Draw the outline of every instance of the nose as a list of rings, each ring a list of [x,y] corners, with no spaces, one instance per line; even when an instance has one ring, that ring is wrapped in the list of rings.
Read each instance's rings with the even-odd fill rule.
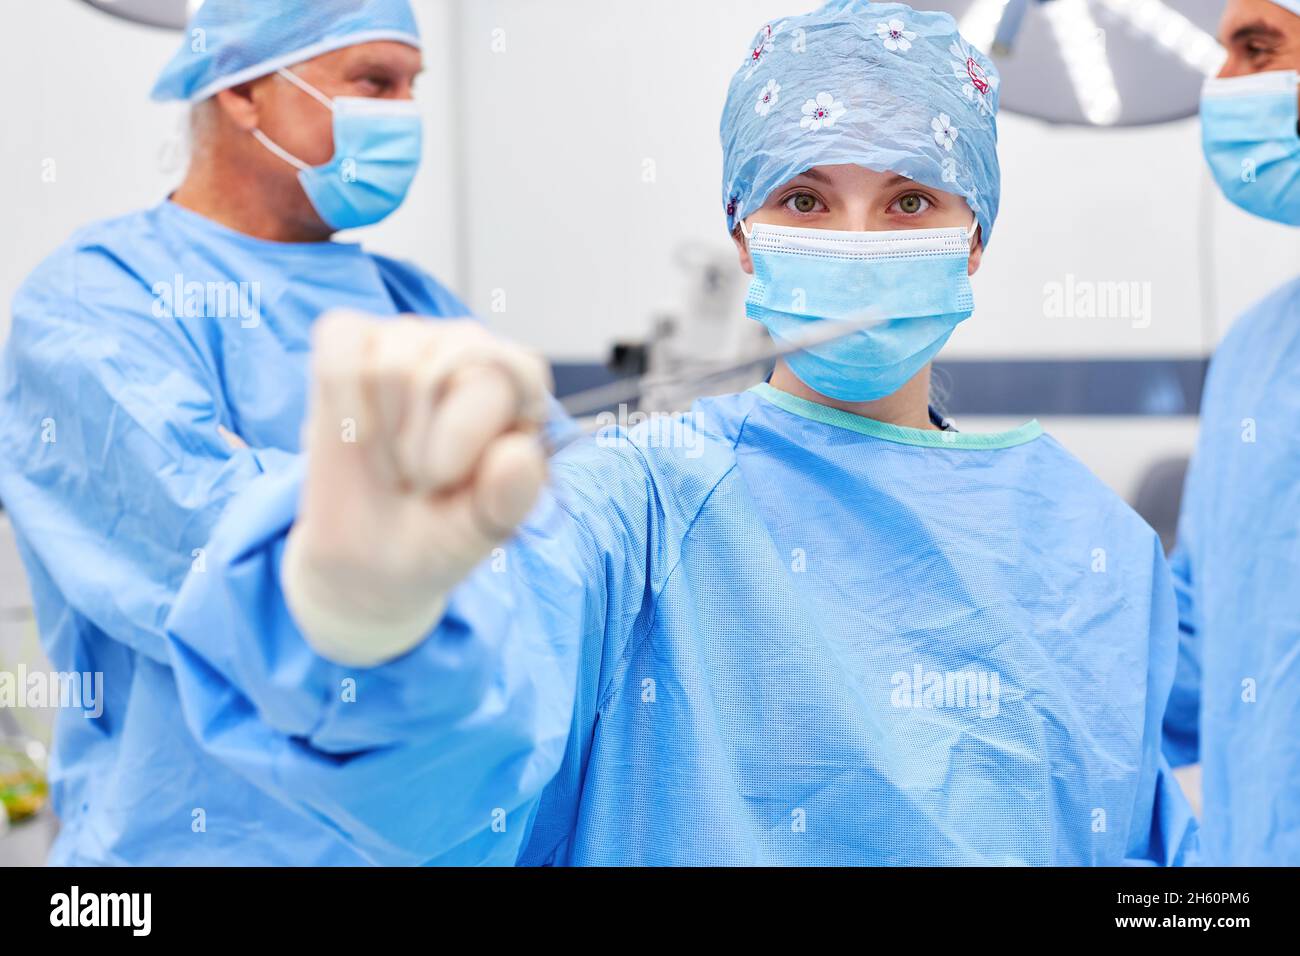
[[[397,99],[408,100],[414,99],[417,84],[423,74],[423,70],[419,68],[398,71],[390,93]]]
[[[1248,68],[1244,57],[1230,51],[1216,77],[1224,79],[1247,75],[1253,71]]]
[[[847,204],[842,210],[832,228],[847,231],[863,232],[887,228],[881,222],[879,217],[873,213],[873,207],[866,204]]]

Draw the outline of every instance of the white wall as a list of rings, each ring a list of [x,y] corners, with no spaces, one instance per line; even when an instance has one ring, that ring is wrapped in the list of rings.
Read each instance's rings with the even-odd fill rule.
[[[1246,215],[1222,198],[1203,161],[1196,118],[1158,127],[1099,131],[1057,127],[1006,114],[1002,120],[1003,204],[994,239],[976,282],[977,316],[953,338],[954,354],[1102,356],[1201,355],[1211,350],[1225,329],[1248,305],[1300,270],[1300,232]],[[1078,279],[1150,283],[1152,310],[1149,328],[1136,328],[1130,320],[1045,319],[1042,300],[1045,282],[1062,282],[1069,273]]]

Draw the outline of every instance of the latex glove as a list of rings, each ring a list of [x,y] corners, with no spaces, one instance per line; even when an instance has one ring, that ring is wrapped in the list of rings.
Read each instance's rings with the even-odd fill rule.
[[[408,318],[376,320],[356,313],[334,312],[319,319],[314,330],[313,401],[304,436],[307,471],[297,518],[288,538],[281,571],[285,600],[305,638],[321,656],[347,665],[372,666],[404,654],[428,635],[442,616],[449,592],[527,516],[546,477],[546,458],[537,434],[546,417],[551,374],[541,358],[491,335],[475,322]]]

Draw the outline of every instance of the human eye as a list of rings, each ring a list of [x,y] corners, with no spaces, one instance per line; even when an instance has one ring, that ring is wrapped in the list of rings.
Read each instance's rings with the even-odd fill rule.
[[[786,197],[783,204],[787,209],[799,215],[810,215],[820,211],[825,211],[825,206],[817,196],[807,191],[797,191]]]
[[[390,78],[376,74],[369,74],[361,76],[356,82],[357,91],[361,96],[376,97],[384,95],[391,89],[392,85]]]
[[[899,197],[892,203],[889,211],[911,216],[919,215],[929,210],[933,205],[929,199],[920,193],[910,192]]]

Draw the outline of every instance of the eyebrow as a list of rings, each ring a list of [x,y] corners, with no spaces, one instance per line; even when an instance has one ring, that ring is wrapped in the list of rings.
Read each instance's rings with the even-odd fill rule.
[[[813,179],[826,184],[830,185],[830,177],[814,167],[800,174],[795,179],[808,178]]]
[[[1281,40],[1283,36],[1282,32],[1275,27],[1262,21],[1257,21],[1239,27],[1230,36],[1228,42],[1233,43],[1241,42],[1251,39],[1260,38],[1274,40]]]
[[[370,57],[366,57],[348,65],[348,70],[368,70],[392,73],[401,73],[405,72],[402,68],[385,59]],[[420,67],[413,75],[417,76],[425,73],[425,67],[422,63]]]

